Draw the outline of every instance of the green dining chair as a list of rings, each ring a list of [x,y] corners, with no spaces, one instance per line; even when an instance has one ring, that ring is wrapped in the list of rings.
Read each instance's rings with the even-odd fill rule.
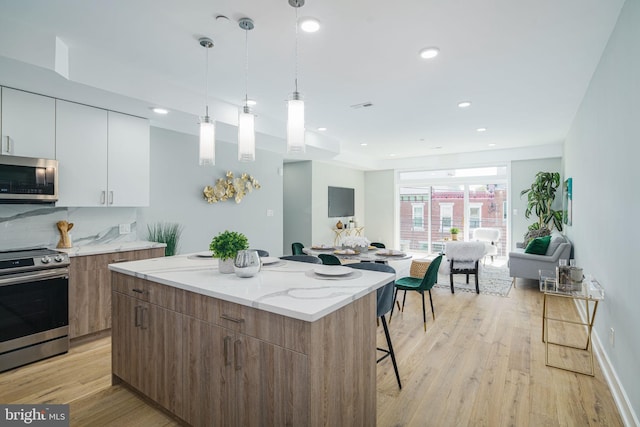
[[[339,258],[334,255],[330,254],[319,254],[318,257],[323,261],[321,262],[325,265],[341,265]]]
[[[442,260],[442,255],[438,255],[431,263],[425,273],[424,278],[409,277],[405,277],[395,280],[395,290],[393,304],[394,305],[391,311],[390,322],[392,318],[396,303],[398,291],[403,289],[404,293],[402,307],[401,311],[403,312],[406,298],[406,291],[415,291],[420,293],[422,297],[422,305],[424,329],[426,333],[426,315],[424,294],[425,290],[429,292],[429,296],[433,319],[435,320],[435,316],[431,292],[431,290],[437,281],[439,267]]]
[[[372,246],[383,249],[386,248],[385,244],[378,242],[372,242],[371,245]]]
[[[322,264],[322,261],[318,257],[310,255],[291,255],[289,256],[283,256],[279,258],[282,260],[288,260],[302,262],[317,264]]]
[[[293,244],[292,242],[292,255],[305,255],[303,251],[304,246],[303,244],[298,242],[294,242]]]

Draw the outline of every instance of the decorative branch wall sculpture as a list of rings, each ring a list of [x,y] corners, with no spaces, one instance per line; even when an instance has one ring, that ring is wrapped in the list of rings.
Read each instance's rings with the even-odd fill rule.
[[[206,186],[203,191],[204,199],[209,203],[216,203],[219,201],[225,201],[234,197],[236,203],[240,203],[244,196],[248,193],[261,188],[261,186],[255,178],[248,174],[244,173],[239,177],[234,178],[234,174],[230,170],[226,174],[226,178],[219,178],[214,186]]]

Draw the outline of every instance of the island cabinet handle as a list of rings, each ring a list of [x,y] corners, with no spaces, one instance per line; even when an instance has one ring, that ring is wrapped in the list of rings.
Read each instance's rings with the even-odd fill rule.
[[[140,313],[141,306],[135,306],[135,315],[134,326],[137,327],[141,326]]]
[[[231,341],[231,337],[227,335],[224,339],[224,362],[225,366],[227,366],[231,364],[231,358],[229,357],[229,353],[231,349],[230,346]]]
[[[149,310],[148,309],[147,307],[141,307],[141,314],[142,312],[141,319],[141,329],[148,329],[149,322],[148,313],[145,317],[145,313]],[[146,322],[145,320],[146,317]]]
[[[133,288],[132,291],[136,293],[140,293],[140,294],[144,293],[144,290],[136,288]]]
[[[242,368],[241,362],[242,360],[242,349],[241,342],[240,340],[236,340],[234,344],[235,369],[236,370],[241,370]]]
[[[245,319],[241,318],[235,318],[225,314],[222,314],[220,317],[225,320],[228,320],[235,323],[244,323]]]

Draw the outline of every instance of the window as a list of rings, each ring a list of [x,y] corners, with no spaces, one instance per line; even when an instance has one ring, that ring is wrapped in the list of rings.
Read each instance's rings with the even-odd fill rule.
[[[440,225],[441,223],[440,231],[444,233],[448,233],[449,232],[453,222],[453,203],[440,203]]]
[[[481,227],[482,223],[482,203],[469,203],[469,226],[471,229]]]
[[[424,231],[424,203],[412,203],[412,222],[414,231]]]

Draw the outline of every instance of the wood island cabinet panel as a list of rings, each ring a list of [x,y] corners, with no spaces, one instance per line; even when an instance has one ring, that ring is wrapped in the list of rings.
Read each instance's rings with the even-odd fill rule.
[[[183,316],[178,313],[114,291],[113,296],[113,308],[114,320],[112,330],[112,373],[179,417],[183,417],[183,350],[182,346],[183,332]]]
[[[174,288],[174,298],[156,298],[157,304],[125,294],[133,287],[150,290],[147,295],[170,293],[161,289],[167,286],[114,272],[112,278],[114,299],[113,354],[114,383],[123,380],[193,426],[278,426],[287,425],[322,426],[329,425],[376,426],[376,337],[375,333],[376,293],[371,293],[314,322],[306,322]],[[125,325],[145,323],[131,313],[130,299],[150,309],[149,328],[155,328],[150,336],[140,336]],[[143,354],[146,365],[140,366],[139,354]],[[172,309],[162,308],[163,303],[173,304]],[[171,362],[183,361],[179,369]],[[181,324],[182,336],[175,335]],[[165,329],[160,329],[160,323],[166,324]]]
[[[164,256],[164,248],[153,248],[140,250],[72,257],[69,272],[69,319],[70,339],[111,328],[112,315],[111,310],[111,273],[107,265],[113,263]]]

